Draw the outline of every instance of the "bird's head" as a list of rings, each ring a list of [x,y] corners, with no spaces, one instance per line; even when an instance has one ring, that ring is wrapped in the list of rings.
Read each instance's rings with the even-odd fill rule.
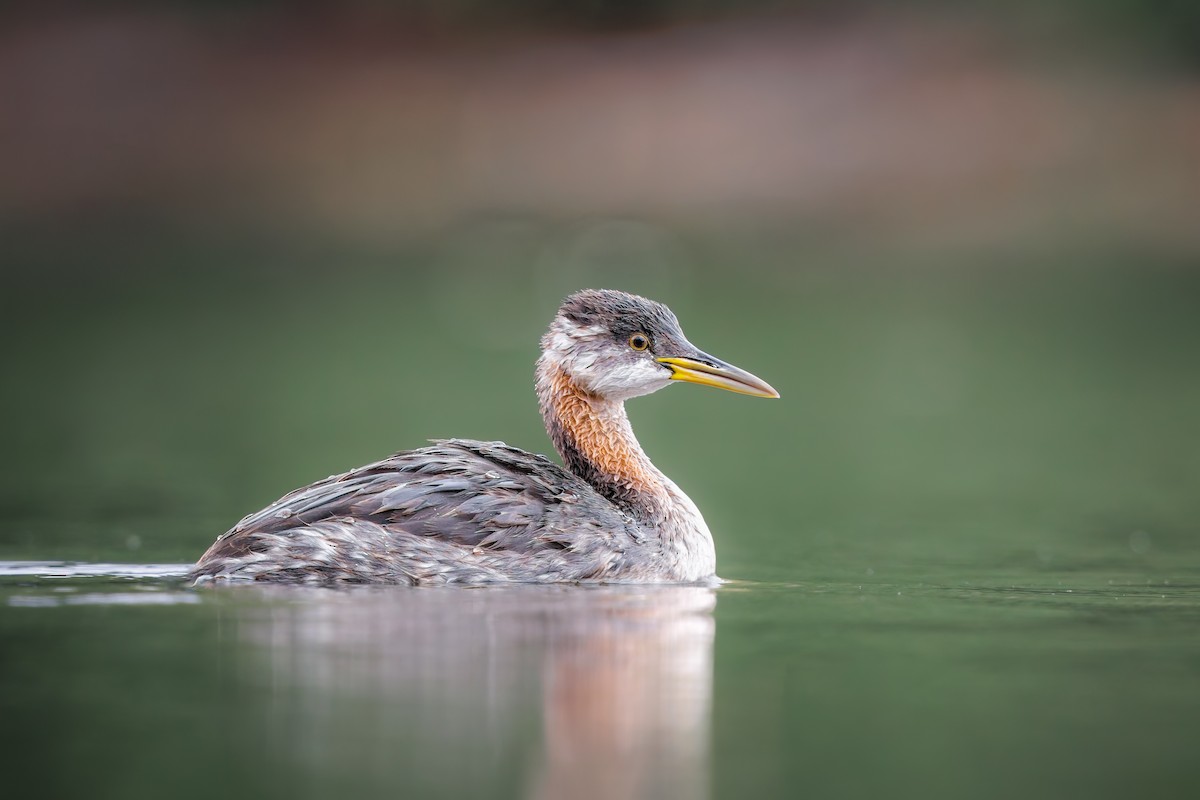
[[[543,359],[558,367],[581,388],[592,394],[619,401],[654,392],[676,381],[686,381],[760,397],[775,398],[780,395],[769,385],[755,376],[698,349],[686,339],[675,315],[665,305],[635,295],[613,290],[584,290],[566,298],[542,341]]]

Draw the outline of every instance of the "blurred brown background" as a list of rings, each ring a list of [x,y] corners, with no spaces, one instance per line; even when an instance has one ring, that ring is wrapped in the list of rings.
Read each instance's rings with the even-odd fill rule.
[[[480,214],[633,215],[703,226],[804,226],[827,233],[976,243],[1018,236],[1082,233],[1153,238],[1190,250],[1200,244],[1200,134],[1199,13],[1188,3],[754,3],[686,2],[310,4],[176,2],[119,5],[51,3],[0,11],[0,213],[10,226],[136,213],[184,220],[188,225],[315,228],[359,240],[392,241],[429,233]]]

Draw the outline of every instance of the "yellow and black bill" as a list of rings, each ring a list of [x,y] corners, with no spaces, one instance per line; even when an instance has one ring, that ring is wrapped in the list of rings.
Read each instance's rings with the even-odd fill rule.
[[[672,370],[671,379],[701,384],[752,396],[768,398],[779,398],[779,393],[765,381],[746,371],[700,351],[696,351],[695,357],[663,357],[655,359]]]

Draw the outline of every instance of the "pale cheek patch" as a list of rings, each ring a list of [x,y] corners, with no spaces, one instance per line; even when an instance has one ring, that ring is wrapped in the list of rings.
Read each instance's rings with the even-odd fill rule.
[[[581,326],[562,317],[557,317],[553,323],[544,344],[546,354],[553,362],[573,373],[593,367],[597,356],[592,352],[600,338],[607,338],[607,332],[604,328],[596,326]]]
[[[610,341],[611,337],[608,329],[598,326],[582,326],[560,316],[554,322],[544,341],[547,359],[558,366],[587,391],[615,400],[622,400],[654,392],[669,384],[670,372],[647,358],[629,359],[631,355]]]
[[[669,372],[656,364],[647,360],[640,360],[634,363],[589,370],[585,378],[593,392],[615,399],[625,399],[651,393],[669,384]]]

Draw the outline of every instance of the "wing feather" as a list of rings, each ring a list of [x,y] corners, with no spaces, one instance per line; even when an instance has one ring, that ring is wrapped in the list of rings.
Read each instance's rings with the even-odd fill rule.
[[[525,558],[529,570],[557,571],[583,580],[612,570],[642,538],[633,520],[594,491],[588,484],[544,458],[497,442],[447,440],[397,455],[294,491],[264,509],[246,517],[214,544],[197,565],[196,574],[228,574],[236,561],[291,563],[272,572],[265,566],[252,576],[260,580],[295,579],[293,573],[315,558],[327,558],[341,567],[318,565],[313,575],[367,575],[375,581],[381,568],[400,582],[483,580],[494,567],[498,576],[522,573],[512,563],[498,564],[497,559]]]

